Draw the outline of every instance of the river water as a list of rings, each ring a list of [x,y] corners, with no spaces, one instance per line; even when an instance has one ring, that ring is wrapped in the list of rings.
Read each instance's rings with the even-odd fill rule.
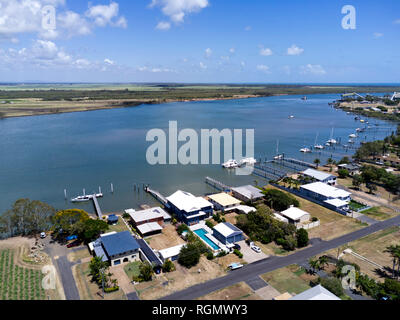
[[[277,143],[279,139],[279,152],[291,157],[311,162],[317,157],[324,161],[332,155],[334,159],[339,159],[346,155],[350,157],[353,151],[340,148],[312,154],[301,154],[298,149],[314,145],[318,133],[318,143],[325,144],[334,128],[333,137],[347,144],[349,135],[363,125],[345,112],[329,107],[328,103],[338,99],[340,95],[311,95],[307,101],[303,101],[300,96],[287,96],[234,100],[176,103],[156,105],[146,105],[130,108],[42,116],[4,119],[0,121],[0,214],[11,207],[13,202],[21,197],[44,201],[59,209],[78,207],[93,213],[92,203],[73,205],[63,197],[66,188],[68,199],[81,194],[84,187],[89,194],[101,187],[105,198],[98,200],[103,212],[117,212],[129,208],[137,208],[142,204],[158,204],[155,200],[141,189],[135,191],[134,185],[148,184],[154,189],[167,196],[179,189],[201,195],[215,191],[203,181],[207,175],[232,186],[251,183],[266,184],[264,179],[254,176],[236,176],[233,171],[225,170],[219,165],[149,165],[146,160],[146,150],[152,144],[146,141],[146,134],[150,129],[157,128],[168,130],[169,121],[177,121],[179,129],[192,128],[198,131],[202,129],[255,129],[255,158],[270,159],[275,155]],[[358,141],[380,139],[390,134],[397,127],[394,123],[370,119],[370,124],[373,128],[361,135]],[[115,192],[111,194],[111,182]],[[296,118],[289,119],[290,114]]]

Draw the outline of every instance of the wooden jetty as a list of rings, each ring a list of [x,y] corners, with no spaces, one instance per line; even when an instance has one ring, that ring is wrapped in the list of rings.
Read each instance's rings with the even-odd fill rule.
[[[147,186],[145,186],[144,189],[147,193],[151,194],[154,198],[160,202],[165,206],[168,207],[168,200],[159,192],[151,189]]]
[[[206,177],[205,180],[206,183],[211,186],[218,190],[225,192],[230,192],[232,188],[232,187],[226,185],[221,182],[209,177]]]
[[[100,207],[96,196],[94,195],[92,196],[91,197],[91,198],[93,202],[95,209],[97,215],[99,219],[102,219],[103,217],[103,215]]]

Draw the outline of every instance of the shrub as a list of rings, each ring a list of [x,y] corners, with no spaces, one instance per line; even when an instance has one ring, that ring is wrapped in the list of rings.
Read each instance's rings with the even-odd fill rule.
[[[234,254],[238,256],[239,258],[243,258],[243,255],[239,250],[235,249],[234,252]]]
[[[106,293],[110,293],[115,292],[119,290],[119,286],[114,286],[116,287],[104,288],[104,292]]]
[[[212,251],[208,251],[206,256],[208,260],[213,260],[215,257]]]
[[[165,261],[162,267],[162,271],[167,273],[170,272],[175,271],[176,268],[175,267],[174,263],[170,260],[169,259]]]
[[[313,222],[317,222],[320,220],[316,217],[312,217],[311,221]]]
[[[190,231],[189,227],[185,224],[182,224],[177,227],[177,231],[179,235],[183,235],[181,234],[185,231]]]
[[[300,249],[301,248],[308,246],[309,242],[309,238],[307,230],[306,230],[302,228],[298,230],[296,235],[297,241],[297,245]]]
[[[226,252],[222,250],[222,251],[219,252],[217,256],[219,257],[223,257],[227,255],[227,253]]]
[[[339,279],[331,277],[327,277],[329,278],[320,278],[320,280],[319,281],[322,286],[329,291],[339,297],[343,295],[345,293],[344,292],[341,281]]]
[[[339,178],[344,179],[348,177],[349,175],[349,171],[346,169],[339,169],[338,172]]]
[[[211,228],[211,230],[214,226],[212,222],[208,220],[205,222],[205,223],[207,227]]]
[[[292,205],[296,207],[299,207],[300,205],[299,201],[291,195],[284,192],[280,190],[272,189],[268,189],[270,190],[265,191],[265,203],[270,207],[276,210],[277,211],[283,211],[287,209]]]
[[[186,268],[190,268],[197,265],[198,264],[200,259],[201,253],[197,245],[193,243],[190,243],[186,246],[182,247],[182,248],[179,255],[178,262],[180,264],[186,267]]]

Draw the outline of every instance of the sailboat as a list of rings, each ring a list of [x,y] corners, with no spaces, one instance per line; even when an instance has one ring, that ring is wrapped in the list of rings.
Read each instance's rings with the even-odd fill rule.
[[[318,150],[320,150],[324,149],[324,146],[323,146],[319,144],[317,144],[319,134],[318,132],[315,140],[314,148]]]
[[[281,160],[283,159],[283,155],[280,155],[279,152],[279,140],[277,140],[276,155],[274,158],[274,160]]]
[[[333,145],[338,143],[334,138],[333,140],[334,128],[332,128],[331,135],[330,139],[327,141],[327,145]]]

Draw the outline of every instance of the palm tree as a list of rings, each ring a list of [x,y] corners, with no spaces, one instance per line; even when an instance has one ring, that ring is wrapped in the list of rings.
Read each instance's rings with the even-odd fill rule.
[[[331,158],[330,157],[327,161],[328,165],[332,166],[331,165],[333,164],[333,159]]]
[[[398,263],[400,251],[399,248],[400,246],[396,246],[392,245],[388,247],[387,247],[385,251],[383,252],[386,252],[390,254],[392,258],[393,265],[392,272],[392,277],[395,278],[395,273],[396,263]]]
[[[308,262],[308,264],[309,264],[311,268],[312,274],[315,274],[316,270],[319,270],[320,266],[320,261],[318,259],[314,259],[310,258]]]
[[[320,268],[323,269],[324,269],[325,265],[328,265],[328,258],[325,254],[324,256],[319,257],[318,261],[320,265]]]
[[[317,159],[314,160],[314,164],[316,164],[317,168],[318,168],[321,162],[321,160],[317,158]]]

